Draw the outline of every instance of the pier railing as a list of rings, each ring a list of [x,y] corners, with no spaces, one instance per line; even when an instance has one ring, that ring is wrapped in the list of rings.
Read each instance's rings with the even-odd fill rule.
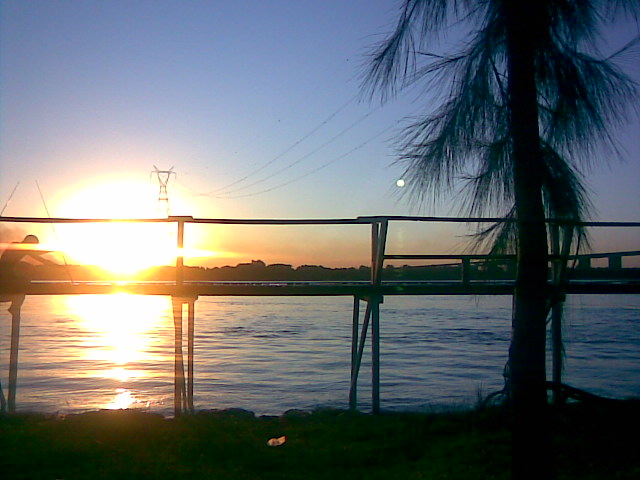
[[[417,252],[408,254],[387,252],[387,241],[390,225],[404,222],[425,223],[489,224],[508,221],[498,218],[423,217],[397,216],[374,216],[349,219],[219,219],[195,218],[188,216],[173,216],[166,218],[140,219],[94,219],[19,217],[0,217],[0,223],[51,224],[128,223],[132,224],[159,223],[176,225],[176,242],[177,252],[181,252],[185,243],[185,228],[186,224],[244,226],[341,226],[369,225],[371,229],[370,260],[371,277],[369,284],[380,288],[388,279],[383,278],[384,265],[391,261],[452,262],[460,266],[459,285],[431,285],[432,292],[426,282],[421,286],[414,284],[408,288],[396,289],[404,294],[416,293],[510,293],[510,287],[493,282],[484,282],[485,291],[479,278],[472,284],[472,263],[501,262],[507,264],[515,262],[515,255],[493,255],[472,253],[438,254]],[[192,290],[197,295],[195,282],[185,291],[185,271],[184,256],[178,253],[175,259],[175,276],[173,285],[161,285],[156,282],[121,282],[117,285],[93,284],[87,282],[59,281],[31,285],[27,294],[51,294],[112,293],[115,287],[132,293],[153,294],[169,294]],[[565,221],[548,220],[553,239],[549,259],[551,266],[556,262],[576,261],[576,269],[583,271],[590,268],[592,259],[607,258],[609,262],[609,271],[622,270],[622,258],[640,256],[640,250],[572,254],[560,251],[559,227],[569,224]],[[261,282],[248,281],[236,289],[240,295],[245,289],[248,295],[278,293]],[[583,222],[575,225],[592,228],[639,228],[640,222]],[[213,295],[218,291],[223,295],[231,294],[231,287],[211,284],[207,288],[206,282],[199,282],[202,295]],[[607,286],[624,290],[625,286],[619,283],[613,285],[608,281],[596,287],[611,291]],[[591,287],[574,283],[576,294],[596,286],[591,281]],[[332,289],[319,290],[320,294],[340,292],[341,287],[337,285]],[[312,294],[310,288],[298,285],[301,294]],[[294,288],[288,290],[286,284],[281,284],[279,290],[293,293]],[[392,294],[396,291],[389,284],[383,294]]]
[[[58,281],[34,282],[22,292],[8,291],[6,285],[0,287],[0,300],[11,301],[12,327],[8,404],[10,412],[15,409],[20,319],[20,308],[25,295],[108,294],[118,292],[172,296],[175,332],[175,380],[174,403],[176,415],[193,410],[194,368],[194,334],[195,302],[199,296],[228,295],[321,295],[325,296],[346,295],[353,297],[351,380],[349,401],[352,408],[357,408],[357,382],[366,339],[370,332],[372,363],[372,406],[374,413],[380,409],[380,365],[379,336],[380,306],[385,295],[431,295],[435,294],[474,295],[512,294],[514,279],[486,280],[472,278],[472,263],[477,262],[515,262],[515,255],[387,253],[387,242],[390,224],[401,222],[487,224],[507,221],[499,218],[419,217],[391,216],[360,217],[353,219],[207,219],[184,216],[173,216],[159,219],[86,219],[19,217],[0,217],[0,223],[44,224],[131,223],[166,223],[176,225],[176,239],[175,278],[170,282],[96,282]],[[346,281],[324,282],[257,281],[235,282],[185,281],[185,266],[182,252],[185,242],[185,228],[188,224],[275,226],[294,226],[369,225],[371,230],[370,253],[370,278],[366,281],[350,282]],[[552,326],[553,380],[559,384],[561,377],[561,340],[562,302],[566,293],[640,293],[640,280],[636,277],[598,279],[589,281],[569,280],[564,274],[568,261],[575,261],[578,269],[588,269],[592,259],[608,258],[610,271],[622,271],[622,258],[640,256],[640,250],[570,254],[560,237],[560,232],[567,222],[548,220],[551,234],[550,271],[549,285],[555,299],[552,310]],[[384,279],[385,262],[402,260],[413,262],[452,262],[460,267],[460,277],[454,281],[401,281]],[[640,222],[584,222],[579,226],[593,228],[638,228]],[[183,339],[183,308],[187,305],[187,343],[188,355],[186,383],[182,349]],[[366,308],[360,325],[360,302],[366,302]]]

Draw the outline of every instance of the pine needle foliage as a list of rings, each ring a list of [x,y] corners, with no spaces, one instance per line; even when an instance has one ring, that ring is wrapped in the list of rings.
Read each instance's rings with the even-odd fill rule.
[[[410,180],[405,194],[418,207],[454,191],[459,192],[461,212],[464,216],[497,216],[514,220],[513,150],[507,89],[508,77],[506,43],[505,0],[406,0],[401,3],[399,18],[394,31],[371,52],[362,88],[371,96],[379,95],[383,101],[407,86],[424,85],[439,94],[440,103],[424,116],[414,121],[400,134],[398,163],[404,167],[404,177]],[[602,159],[620,156],[613,133],[638,111],[636,85],[616,64],[616,59],[638,50],[638,37],[613,55],[604,56],[597,51],[603,28],[624,15],[638,16],[640,4],[639,0],[545,0],[538,19],[534,19],[536,35],[531,40],[534,44],[541,156],[540,163],[543,172],[542,195],[546,217],[571,225],[585,220],[592,208],[584,178],[584,171]],[[514,221],[494,225],[479,232],[477,246],[490,245],[497,252],[514,251]],[[454,52],[448,54],[434,53],[440,36],[452,30],[466,39]],[[566,229],[566,242],[585,239],[583,228]]]

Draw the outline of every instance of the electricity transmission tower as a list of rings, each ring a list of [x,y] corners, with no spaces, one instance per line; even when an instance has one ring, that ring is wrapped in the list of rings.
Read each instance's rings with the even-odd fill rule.
[[[168,191],[167,186],[172,174],[175,178],[176,174],[173,170],[173,166],[168,170],[159,170],[154,164],[154,169],[151,173],[152,176],[155,173],[159,183],[159,188],[158,203],[157,208],[159,214],[164,213],[168,218],[170,215],[170,209]]]

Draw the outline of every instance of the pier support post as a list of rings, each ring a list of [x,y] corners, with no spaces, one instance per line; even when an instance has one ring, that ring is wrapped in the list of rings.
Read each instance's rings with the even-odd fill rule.
[[[563,299],[557,298],[552,306],[551,317],[552,356],[552,380],[554,385],[553,396],[553,403],[557,405],[562,402],[560,391],[560,385],[562,382],[563,360],[562,322],[563,316]]]
[[[8,394],[7,401],[9,413],[14,413],[16,408],[17,374],[18,376],[18,362],[20,331],[21,311],[21,307],[25,299],[25,295],[19,295],[11,300],[11,304],[8,310],[11,314],[12,320],[10,350]]]
[[[551,235],[551,250],[553,257],[551,266],[552,286],[553,289],[550,295],[551,309],[551,340],[552,362],[553,403],[557,405],[561,404],[563,400],[560,390],[560,386],[562,382],[563,364],[563,348],[562,331],[563,315],[565,295],[562,290],[563,274],[565,268],[570,246],[571,231],[566,232],[563,228],[564,238],[561,246],[561,228],[557,225],[553,223],[550,227]]]
[[[360,300],[359,296],[354,296],[353,314],[352,323],[352,338],[351,361],[349,401],[350,410],[355,410],[357,407],[357,374],[355,368],[356,364],[358,361],[358,344]]]
[[[182,345],[183,341],[183,336],[182,329],[183,325],[182,312],[182,301],[178,298],[172,297],[172,301],[174,324],[174,415],[177,417],[184,413],[185,381],[183,355]]]
[[[380,341],[379,328],[380,306],[382,302],[382,296],[376,295],[368,301],[371,303],[371,341],[372,345],[371,349],[372,355],[372,412],[375,414],[379,413],[380,409]]]
[[[380,409],[380,373],[379,322],[379,307],[383,300],[383,297],[379,295],[374,295],[370,297],[363,298],[367,304],[359,340],[358,341],[359,307],[357,303],[360,299],[355,296],[352,338],[352,352],[351,379],[349,395],[349,404],[351,409],[355,410],[357,407],[357,384],[359,372],[362,361],[369,325],[371,325],[371,351],[372,369],[371,373],[372,385],[372,413],[379,413]]]
[[[353,331],[352,348],[356,350],[354,355],[352,352],[351,378],[349,398],[351,408],[355,410],[357,407],[357,385],[358,377],[363,355],[366,338],[371,316],[371,304],[367,299],[367,305],[365,313],[359,341],[358,340],[358,317],[356,317],[355,306],[354,309],[354,322],[355,326]],[[361,300],[356,297],[355,301],[357,302]]]
[[[188,411],[193,413],[194,409],[193,402],[194,378],[194,328],[195,306],[196,297],[188,297],[172,296],[172,301],[175,333],[174,392],[174,412],[176,417]],[[169,219],[177,221],[177,242],[178,254],[176,258],[175,280],[176,288],[180,291],[184,284],[184,258],[183,253],[184,245],[185,223],[194,218],[189,216],[173,216]],[[185,385],[183,350],[183,304],[187,304],[188,313],[187,342],[187,354],[188,358],[187,369],[187,380]]]
[[[357,383],[364,350],[367,333],[371,322],[372,386],[372,413],[379,413],[380,409],[380,348],[379,335],[380,305],[383,301],[383,296],[379,294],[377,289],[380,285],[384,259],[384,255],[388,225],[387,221],[372,223],[371,278],[372,294],[361,298],[355,295],[354,299],[352,334],[351,377],[349,395],[349,405],[354,411],[357,407]],[[358,341],[359,325],[359,300],[365,300],[367,304],[359,340]]]
[[[174,331],[175,335],[174,342],[174,413],[176,417],[188,412],[193,413],[194,409],[193,402],[194,380],[194,342],[195,298],[172,297],[172,302],[174,322]],[[183,305],[187,305],[188,324],[187,327],[187,375],[185,380],[184,358],[183,351]]]
[[[195,324],[194,326],[195,318],[195,298],[193,298],[188,300],[188,357],[187,380],[187,407],[190,413],[194,413],[193,397],[194,391],[194,348],[195,344],[194,340]]]

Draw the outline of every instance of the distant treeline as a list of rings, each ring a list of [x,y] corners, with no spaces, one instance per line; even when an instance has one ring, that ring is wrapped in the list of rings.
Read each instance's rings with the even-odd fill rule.
[[[366,281],[371,279],[371,269],[367,266],[339,268],[331,268],[318,265],[303,265],[296,267],[286,264],[267,264],[259,259],[248,263],[242,263],[235,266],[209,267],[184,266],[184,279],[188,281]],[[400,280],[460,280],[462,275],[462,267],[460,263],[443,265],[401,266],[388,265],[384,268],[382,278],[387,281]],[[87,281],[118,280],[117,276],[97,267],[89,266],[70,265],[57,267],[43,266],[36,267],[35,278],[41,280],[68,280]],[[494,261],[471,262],[469,272],[471,280],[507,280],[515,278],[514,262]],[[605,268],[589,268],[570,271],[571,278],[578,279],[640,279],[640,268],[628,268],[616,270]],[[148,268],[135,276],[136,281],[171,281],[175,279],[175,267],[170,266]]]

